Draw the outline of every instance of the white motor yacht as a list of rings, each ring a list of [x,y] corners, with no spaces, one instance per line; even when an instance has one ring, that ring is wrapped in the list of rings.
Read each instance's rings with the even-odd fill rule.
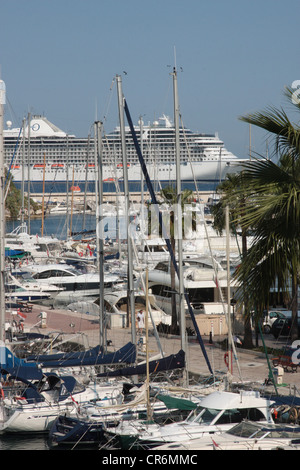
[[[293,425],[271,424],[263,424],[259,422],[245,421],[234,426],[230,430],[212,437],[212,436],[203,437],[182,442],[168,444],[157,447],[161,451],[176,451],[205,450],[295,450],[299,450],[300,446],[300,427]]]
[[[53,305],[68,304],[82,298],[96,299],[99,295],[99,289],[100,275],[97,273],[89,273],[83,274],[78,270],[66,264],[61,264],[29,265],[25,268],[32,273],[32,276],[37,283],[46,283],[57,286],[60,290],[53,300]],[[104,289],[110,289],[118,283],[124,282],[118,275],[108,273],[104,275]]]
[[[239,423],[246,419],[257,421],[269,424],[274,422],[271,413],[272,402],[268,399],[260,397],[259,392],[251,392],[243,391],[236,393],[222,391],[212,393],[203,399],[197,409],[191,412],[187,419],[179,423],[174,423],[163,426],[136,421],[131,421],[122,423],[114,429],[108,429],[107,434],[117,442],[119,447],[123,449],[148,449],[168,443],[181,443],[188,440],[199,438],[220,433],[229,430],[235,423]]]

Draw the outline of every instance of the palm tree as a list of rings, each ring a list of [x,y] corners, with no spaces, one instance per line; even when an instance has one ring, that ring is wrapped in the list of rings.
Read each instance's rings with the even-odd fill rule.
[[[227,174],[225,180],[217,186],[217,193],[221,194],[220,200],[216,205],[212,206],[212,214],[214,218],[213,226],[218,233],[222,234],[225,227],[225,207],[229,205],[231,231],[236,235],[236,227],[240,225],[240,217],[245,213],[247,202],[247,195],[246,191],[243,187],[242,173],[237,173],[233,174]],[[253,347],[251,321],[248,297],[248,290],[246,289],[242,298],[242,302],[244,310],[244,347],[250,349]],[[244,260],[247,255],[247,228],[244,224],[242,227],[242,247],[240,255]]]
[[[298,303],[297,299],[300,256],[299,238],[300,234],[300,127],[291,122],[283,109],[269,108],[266,112],[251,114],[240,119],[266,130],[274,136],[274,154],[280,157],[277,165],[270,160],[263,160],[250,162],[244,166],[243,177],[251,203],[242,219],[242,225],[254,227],[255,241],[248,251],[246,261],[241,263],[240,269],[237,275],[240,280],[246,280],[251,293],[252,302],[256,304],[259,312],[267,305],[270,288],[274,285],[276,280],[280,289],[284,292],[288,292],[292,281],[292,289],[291,304],[293,325],[291,333],[291,340],[298,338]],[[291,98],[292,92],[288,88],[285,95]]]

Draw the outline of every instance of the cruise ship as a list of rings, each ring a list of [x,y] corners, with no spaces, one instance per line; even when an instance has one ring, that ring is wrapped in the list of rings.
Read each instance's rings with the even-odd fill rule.
[[[19,183],[23,180],[33,182],[68,183],[79,190],[85,182],[95,182],[97,170],[95,165],[94,144],[94,138],[79,138],[73,135],[69,135],[53,124],[45,116],[32,116],[30,120],[30,131],[28,137],[28,123],[25,127],[23,141],[23,128],[13,128],[11,121],[7,122],[4,131],[5,164],[13,176],[14,182]],[[240,163],[246,159],[240,159],[224,148],[224,144],[217,134],[196,133],[186,128],[180,127],[180,138],[181,178],[183,182],[208,181],[220,181],[224,179],[227,173],[240,171]],[[142,151],[151,181],[166,183],[176,181],[175,148],[175,128],[170,118],[164,114],[159,120],[147,125],[138,123],[136,127],[137,136],[142,146]],[[103,156],[102,173],[104,182],[111,182],[122,181],[124,173],[121,144],[120,128],[118,126],[113,132],[103,135]],[[141,168],[129,127],[125,127],[126,143],[128,182],[141,182]],[[22,171],[22,162],[24,166]]]

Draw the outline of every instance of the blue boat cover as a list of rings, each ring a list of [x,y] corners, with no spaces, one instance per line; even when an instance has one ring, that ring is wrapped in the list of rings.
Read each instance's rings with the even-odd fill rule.
[[[102,350],[100,346],[99,345],[87,351],[82,351],[78,352],[78,351],[58,353],[54,354],[47,354],[33,355],[27,356],[26,361],[27,362],[32,362],[32,361],[40,363],[44,363],[50,361],[60,360],[75,359],[81,359],[85,357],[94,357],[99,355]]]
[[[4,375],[10,375],[12,379],[13,378],[21,381],[25,383],[27,383],[31,381],[32,380],[41,380],[44,374],[43,374],[42,370],[36,367],[33,367],[21,366],[19,367],[3,367],[1,370],[1,374]]]
[[[155,360],[149,362],[149,373],[153,373],[181,368],[184,368],[185,364],[185,354],[183,350],[179,350],[178,354],[173,355],[163,358]],[[147,370],[146,369],[147,365],[146,363],[139,365],[130,367],[122,368],[104,373],[97,374],[98,377],[105,377],[128,376],[146,374]]]
[[[126,363],[131,364],[135,362],[136,356],[136,347],[133,343],[129,342],[129,343],[117,351],[115,352],[104,354],[103,351],[98,354],[83,354],[82,356],[70,358],[64,358],[56,360],[46,360],[42,362],[39,362],[40,367],[44,368],[55,367],[70,367],[92,365],[102,365],[117,364]]]

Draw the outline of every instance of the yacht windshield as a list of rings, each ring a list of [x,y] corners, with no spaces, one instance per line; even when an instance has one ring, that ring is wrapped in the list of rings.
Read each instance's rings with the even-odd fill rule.
[[[235,423],[239,423],[246,419],[256,421],[264,420],[265,418],[264,414],[258,409],[254,408],[243,408],[239,409],[235,408],[222,410],[199,407],[199,408],[190,414],[186,421],[196,423],[203,425],[209,425],[213,424],[215,425]]]
[[[256,434],[256,433],[261,429],[256,426],[250,423],[247,423],[243,422],[238,424],[228,431],[227,432],[228,434],[240,437],[244,437],[249,438]]]
[[[204,425],[210,425],[219,413],[220,415],[220,410],[211,409],[200,407],[198,407],[195,411],[191,412],[187,419],[187,421]]]
[[[275,439],[278,438],[298,438],[300,433],[295,431],[295,429],[287,427],[282,428],[274,425],[260,426],[253,423],[245,422],[241,422],[229,430],[227,433],[234,436],[246,438],[252,438],[260,439],[266,437]]]

